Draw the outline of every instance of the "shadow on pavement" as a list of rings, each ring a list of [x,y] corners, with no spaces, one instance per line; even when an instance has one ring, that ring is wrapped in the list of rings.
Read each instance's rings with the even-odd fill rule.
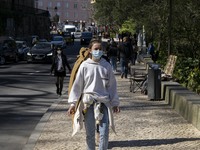
[[[156,139],[138,140],[122,141],[110,141],[109,144],[108,148],[110,149],[115,147],[119,147],[123,148],[128,147],[132,147],[153,146],[162,145],[173,144],[186,141],[195,141],[200,140],[200,138],[176,138],[172,139]]]

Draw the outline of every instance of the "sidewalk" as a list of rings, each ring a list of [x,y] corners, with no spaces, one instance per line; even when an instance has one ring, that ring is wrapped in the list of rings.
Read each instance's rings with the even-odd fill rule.
[[[118,86],[118,91],[121,102],[121,113],[115,115],[115,122],[117,134],[116,136],[110,129],[110,136],[109,149],[116,150],[186,150],[200,150],[200,131],[195,128],[168,106],[166,104],[164,101],[148,101],[146,95],[142,95],[140,92],[134,93],[129,92],[129,79],[121,79],[120,75],[116,75]],[[84,129],[78,134],[71,138],[72,130],[72,122],[70,117],[68,117],[66,113],[69,106],[67,103],[67,97],[66,95],[59,99],[58,99],[57,103],[54,103],[47,113],[43,117],[33,133],[24,149],[31,150],[85,150],[85,131]],[[65,82],[68,81],[68,77]]]

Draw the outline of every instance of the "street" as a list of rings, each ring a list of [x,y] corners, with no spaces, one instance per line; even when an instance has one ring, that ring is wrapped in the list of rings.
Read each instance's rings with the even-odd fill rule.
[[[54,76],[50,76],[50,70],[51,64],[43,64],[37,63],[31,64],[27,64],[26,61],[22,61],[18,63],[12,63],[0,66],[0,129],[0,149],[7,150],[15,149],[16,150],[21,150],[26,143],[29,137],[34,129],[41,118],[52,104],[59,98],[56,94],[56,90],[54,82],[55,81]],[[68,56],[68,60],[71,66],[72,66],[79,51],[80,47],[80,43],[77,38],[74,45],[70,45],[66,48],[65,52]],[[64,83],[68,82],[70,74],[67,74]],[[67,84],[64,84],[64,92],[67,92]]]

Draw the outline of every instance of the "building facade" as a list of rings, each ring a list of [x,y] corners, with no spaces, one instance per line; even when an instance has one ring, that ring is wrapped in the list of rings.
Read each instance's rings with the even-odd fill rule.
[[[36,0],[36,7],[40,9],[47,10],[48,10],[52,19],[57,15],[59,16],[59,21],[58,19],[59,24],[71,24],[75,25],[79,28],[81,26],[89,26],[92,24],[93,20],[91,16],[91,0]]]
[[[35,6],[35,0],[1,0],[0,11],[0,35],[5,35],[14,37],[18,38],[19,37],[27,37],[33,35],[37,35],[44,38],[48,38],[49,36],[49,27],[50,25],[49,12],[45,10],[36,9]]]

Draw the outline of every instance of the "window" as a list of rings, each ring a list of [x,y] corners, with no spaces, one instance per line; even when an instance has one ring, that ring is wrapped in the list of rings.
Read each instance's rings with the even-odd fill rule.
[[[69,8],[69,4],[70,3],[66,2],[66,8]]]
[[[78,8],[78,4],[76,2],[74,5],[74,8],[78,9],[76,8]]]
[[[43,7],[43,2],[41,1],[39,1],[38,4],[39,7]]]
[[[74,12],[74,18],[78,18],[78,13],[76,12]]]
[[[66,13],[66,17],[69,17],[69,13],[67,11]]]
[[[57,2],[57,7],[61,7],[61,3],[59,2]]]
[[[52,6],[52,2],[49,2],[48,5],[49,8],[53,7]]]
[[[86,3],[82,3],[82,9],[86,9],[87,8],[87,4]]]
[[[87,14],[83,14],[82,17],[84,20],[87,20]]]

